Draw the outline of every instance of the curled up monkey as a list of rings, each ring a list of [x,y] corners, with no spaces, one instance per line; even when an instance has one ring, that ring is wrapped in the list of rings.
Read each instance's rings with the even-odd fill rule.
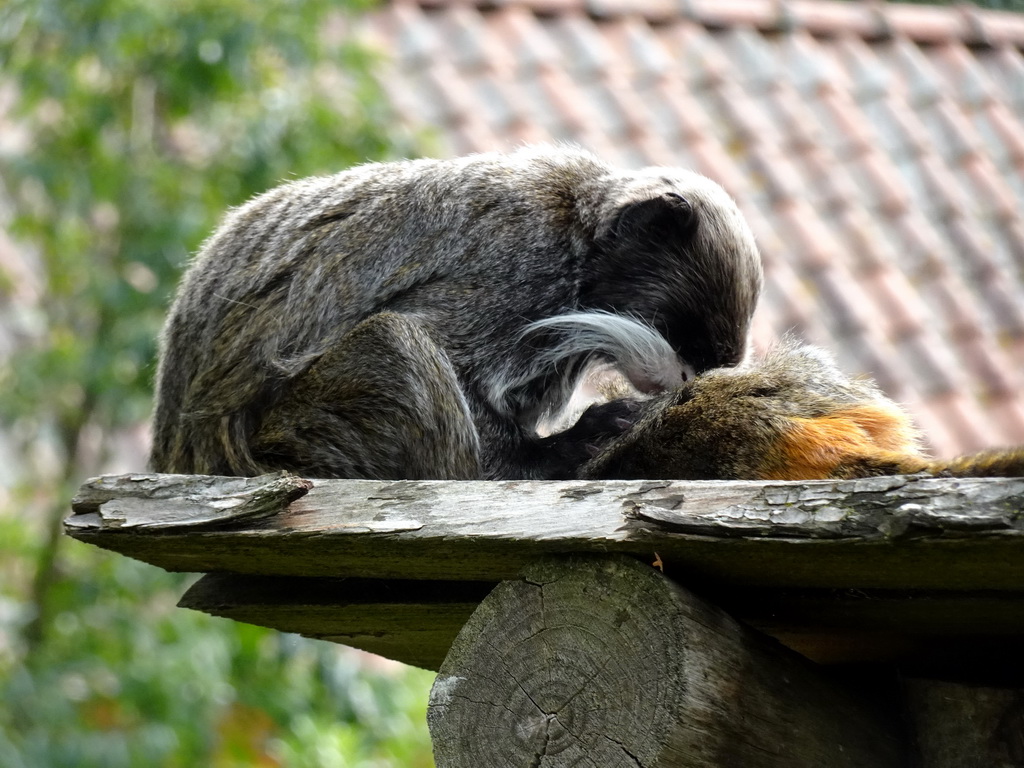
[[[231,212],[203,247],[182,281],[162,335],[150,466],[160,472],[243,475],[283,468],[308,477],[391,479],[552,479],[573,477],[594,448],[621,434],[638,412],[630,400],[593,407],[573,427],[542,438],[536,432],[538,420],[563,406],[585,368],[597,359],[614,364],[641,392],[671,391],[697,372],[736,364],[743,358],[751,318],[761,286],[761,264],[753,236],[734,202],[719,185],[691,171],[664,167],[623,172],[576,148],[537,146],[512,153],[364,165],[338,174],[286,183]]]
[[[638,404],[641,414],[636,424],[597,453],[577,474],[582,479],[671,479],[800,480],[922,473],[957,476],[1024,476],[1024,447],[988,450],[947,461],[930,460],[921,450],[918,434],[906,413],[868,380],[847,378],[825,351],[785,340],[760,360],[740,368],[711,370],[674,390]]]
[[[1021,474],[1021,451],[989,453],[939,466],[923,457],[906,416],[868,383],[847,380],[824,353],[786,343],[760,363],[738,370],[762,282],[760,260],[752,234],[732,199],[716,183],[689,171],[665,167],[622,172],[575,148],[541,146],[458,159],[369,164],[339,174],[287,183],[234,210],[204,245],[182,282],[162,335],[151,467],[160,472],[249,475],[282,468],[310,477],[394,479],[558,479],[562,478],[799,479],[926,471],[971,474]],[[570,427],[540,438],[536,424],[562,408],[585,370],[596,361],[614,365],[640,392],[659,393],[647,401],[626,397],[591,407]]]

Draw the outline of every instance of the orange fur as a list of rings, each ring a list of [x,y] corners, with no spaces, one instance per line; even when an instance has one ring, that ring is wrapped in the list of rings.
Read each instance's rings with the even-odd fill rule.
[[[867,433],[875,446],[884,450],[919,454],[917,433],[906,414],[898,407],[892,404],[877,401],[870,404],[852,406],[835,411],[831,416],[837,419],[848,419]]]
[[[823,416],[810,418],[791,417],[789,427],[760,467],[761,477],[770,480],[801,480],[826,478],[841,475],[843,467],[855,462],[867,460],[909,467],[908,471],[918,471],[924,463],[918,452],[912,427],[900,410],[873,404],[848,407]]]

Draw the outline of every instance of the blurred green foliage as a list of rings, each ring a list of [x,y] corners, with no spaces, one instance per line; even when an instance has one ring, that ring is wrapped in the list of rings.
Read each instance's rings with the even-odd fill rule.
[[[225,209],[290,177],[338,170],[354,163],[410,152],[389,133],[389,114],[371,76],[374,55],[346,38],[351,15],[362,10],[357,0],[245,0],[8,0],[0,5],[0,228],[15,242],[24,270],[0,270],[0,431],[14,467],[0,468],[0,677],[0,765],[10,768],[60,766],[431,766],[424,716],[429,673],[386,665],[345,649],[175,609],[187,579],[64,539],[59,525],[74,489],[86,476],[107,470],[127,429],[149,417],[157,333],[181,268]],[[142,454],[127,458],[134,470],[146,465]]]
[[[142,766],[237,768],[256,766],[293,766],[297,768],[432,767],[425,721],[426,695],[432,675],[385,662],[339,647],[214,618],[174,607],[186,579],[118,556],[86,551],[84,546],[68,554],[75,569],[61,578],[51,630],[28,666],[1,661],[0,764],[6,768]]]
[[[61,406],[62,427],[70,427],[86,413],[103,428],[146,416],[155,333],[165,308],[165,298],[187,256],[226,208],[289,177],[332,170],[387,154],[389,146],[381,129],[387,117],[368,72],[369,55],[357,45],[338,43],[328,48],[323,29],[335,4],[325,0],[260,2],[119,0],[14,0],[0,10],[0,72],[16,81],[19,114],[32,129],[27,150],[3,157],[2,173],[16,212],[8,231],[38,248],[49,298],[62,300],[46,307],[46,343],[18,359],[18,376],[1,381],[6,407],[22,417],[40,418],[38,403],[49,400]]]

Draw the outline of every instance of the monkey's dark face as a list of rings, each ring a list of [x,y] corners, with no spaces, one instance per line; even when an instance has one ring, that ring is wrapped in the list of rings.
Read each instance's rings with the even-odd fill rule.
[[[670,342],[682,361],[696,372],[737,364],[744,357],[751,318],[761,289],[761,262],[751,232],[736,207],[721,188],[700,176],[687,180],[688,191],[675,182],[672,189],[622,205],[595,240],[590,267],[583,281],[581,296],[586,308],[601,309],[632,316],[657,329]]]

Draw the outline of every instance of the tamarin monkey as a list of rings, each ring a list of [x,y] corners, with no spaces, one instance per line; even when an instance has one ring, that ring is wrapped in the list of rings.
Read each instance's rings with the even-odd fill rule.
[[[922,453],[918,435],[904,411],[867,380],[846,378],[825,351],[786,340],[759,362],[742,369],[709,371],[676,389],[639,404],[641,413],[634,427],[609,443],[578,472],[580,479],[684,479],[801,480],[923,473],[962,476],[1024,476],[1024,447],[985,451],[945,462],[931,460]]]
[[[550,479],[572,477],[591,450],[629,427],[635,406],[625,400],[591,409],[571,428],[541,439],[534,430],[539,418],[562,407],[584,368],[599,359],[613,362],[639,391],[672,390],[696,372],[736,364],[743,358],[750,321],[761,288],[761,264],[753,236],[734,202],[717,184],[693,172],[670,168],[621,171],[576,148],[537,146],[510,153],[365,165],[331,176],[301,180],[271,190],[230,213],[203,247],[183,279],[162,335],[150,466],[160,472],[248,475],[284,468],[309,477],[400,479]]]

